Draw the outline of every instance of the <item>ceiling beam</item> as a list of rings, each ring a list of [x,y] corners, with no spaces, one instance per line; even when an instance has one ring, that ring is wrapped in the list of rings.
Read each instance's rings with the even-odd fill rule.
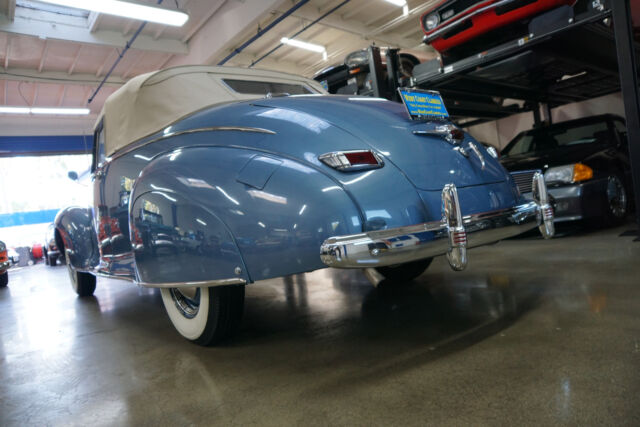
[[[30,82],[51,83],[57,84],[84,85],[96,86],[102,81],[93,74],[75,74],[70,77],[66,71],[44,71],[40,73],[32,69],[19,69],[15,69],[0,71],[0,80],[4,79],[6,80]],[[110,77],[105,84],[111,86],[120,86],[126,82],[119,77]]]
[[[348,20],[356,16],[361,12],[366,9],[367,9],[371,8],[371,4],[370,1],[362,1],[361,4],[354,7],[352,5],[352,9],[340,15],[342,19],[347,20]]]
[[[41,56],[40,62],[38,68],[38,72],[42,72],[43,67],[46,60],[47,55],[49,46],[47,40],[45,40]]]
[[[4,63],[4,67],[5,71],[8,68],[9,64],[9,59],[11,51],[12,36],[8,35],[7,36],[6,40],[6,45]]]
[[[110,61],[114,54],[117,56],[118,55],[118,51],[116,48],[112,48],[101,65],[98,69],[96,73],[96,77],[97,77],[101,76],[104,70],[108,63],[110,63],[113,61]]]
[[[290,4],[289,0],[253,0],[233,1],[229,0],[224,2],[216,12],[194,33],[189,35],[189,55],[175,55],[167,65],[174,66],[188,64],[202,64],[206,65],[214,63],[225,57],[245,40],[254,35],[259,23],[269,12],[285,3]]]
[[[410,20],[415,23],[411,25],[418,25],[415,20],[420,17],[424,11],[430,9],[433,5],[442,0],[429,0],[410,10],[407,15],[401,15],[384,24],[373,30],[367,33],[367,36],[372,37],[376,35],[390,30],[396,26],[408,20]]]
[[[209,21],[212,17],[228,0],[216,0],[217,4],[209,9],[209,11],[198,20],[196,24],[192,27],[182,39],[183,43],[189,42],[192,37]]]
[[[7,16],[10,21],[14,21],[15,14],[16,0],[0,0],[0,13],[2,13]]]
[[[260,69],[265,69],[286,72],[293,74],[301,74],[303,68],[297,63],[290,61],[280,60],[272,58],[266,58],[259,63],[253,68]],[[254,61],[259,58],[260,55],[254,55],[245,52],[241,52],[230,61],[230,65],[239,66],[249,66]]]
[[[141,52],[135,57],[128,68],[123,72],[121,76],[123,80],[127,80],[134,69],[143,59],[145,55],[145,52]]]
[[[59,107],[63,105],[65,99],[68,86],[66,85],[60,85],[61,87],[60,93],[58,99],[57,106]]]
[[[39,86],[36,82],[34,85],[33,83],[34,88],[33,92],[33,96],[31,104],[32,107],[36,105],[39,92]]]
[[[339,30],[347,33],[356,35],[365,40],[372,41],[385,45],[403,48],[415,47],[416,43],[414,40],[405,39],[396,35],[386,34],[383,36],[373,36],[378,33],[378,28],[372,26],[368,26],[361,22],[354,20],[346,20],[337,15],[330,15],[320,21],[317,25],[321,25],[327,27]],[[316,13],[307,9],[300,9],[291,15],[309,21],[313,21],[322,15],[320,13]]]
[[[67,72],[70,76],[73,72],[76,66],[81,55],[82,51],[84,45],[80,45],[77,50],[71,65],[70,66]]]
[[[6,16],[0,15],[0,31],[9,33],[27,35],[42,38],[69,41],[86,44],[92,44],[124,48],[129,38],[117,31],[98,30],[92,33],[86,28],[62,24],[52,25],[48,22],[27,19],[17,15],[12,23]],[[140,34],[131,47],[142,50],[181,54],[187,54],[189,50],[187,45],[179,40],[171,39],[162,39],[154,40],[151,36]]]
[[[103,15],[97,12],[90,12],[88,18],[87,17],[89,31],[92,33],[96,32]]]

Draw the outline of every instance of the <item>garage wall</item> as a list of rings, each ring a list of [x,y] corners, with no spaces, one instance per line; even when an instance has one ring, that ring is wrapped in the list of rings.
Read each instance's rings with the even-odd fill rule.
[[[521,131],[529,129],[533,126],[533,113],[523,113],[492,122],[472,127],[467,129],[473,137],[480,141],[487,142],[502,148],[516,135]],[[593,115],[610,113],[619,115],[624,117],[624,107],[621,92],[603,97],[595,98],[590,100],[558,107],[552,110],[552,119],[554,123]]]

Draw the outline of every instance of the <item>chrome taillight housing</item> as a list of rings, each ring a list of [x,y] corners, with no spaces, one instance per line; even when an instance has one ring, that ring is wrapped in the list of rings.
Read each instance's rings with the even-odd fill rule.
[[[318,158],[321,162],[337,170],[345,172],[352,171],[357,171],[381,168],[384,166],[384,162],[378,154],[371,150],[352,150],[350,151],[342,151],[332,152],[320,155]]]

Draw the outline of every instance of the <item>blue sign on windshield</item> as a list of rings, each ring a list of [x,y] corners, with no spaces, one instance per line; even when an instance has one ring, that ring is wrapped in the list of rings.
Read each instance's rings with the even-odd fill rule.
[[[403,102],[412,120],[413,119],[447,119],[449,116],[441,96],[438,92],[430,91],[423,91],[412,89],[405,89],[402,88],[398,89]]]

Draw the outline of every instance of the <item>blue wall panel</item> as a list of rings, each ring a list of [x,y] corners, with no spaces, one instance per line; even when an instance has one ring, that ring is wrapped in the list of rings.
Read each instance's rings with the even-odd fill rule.
[[[81,135],[64,135],[62,136],[0,136],[0,156],[14,156],[27,155],[83,153],[91,154],[93,142],[93,136],[89,135],[85,136]]]
[[[6,227],[36,224],[47,223],[51,223],[54,219],[59,210],[60,209],[52,209],[50,210],[36,211],[7,214],[0,214],[0,227]]]

